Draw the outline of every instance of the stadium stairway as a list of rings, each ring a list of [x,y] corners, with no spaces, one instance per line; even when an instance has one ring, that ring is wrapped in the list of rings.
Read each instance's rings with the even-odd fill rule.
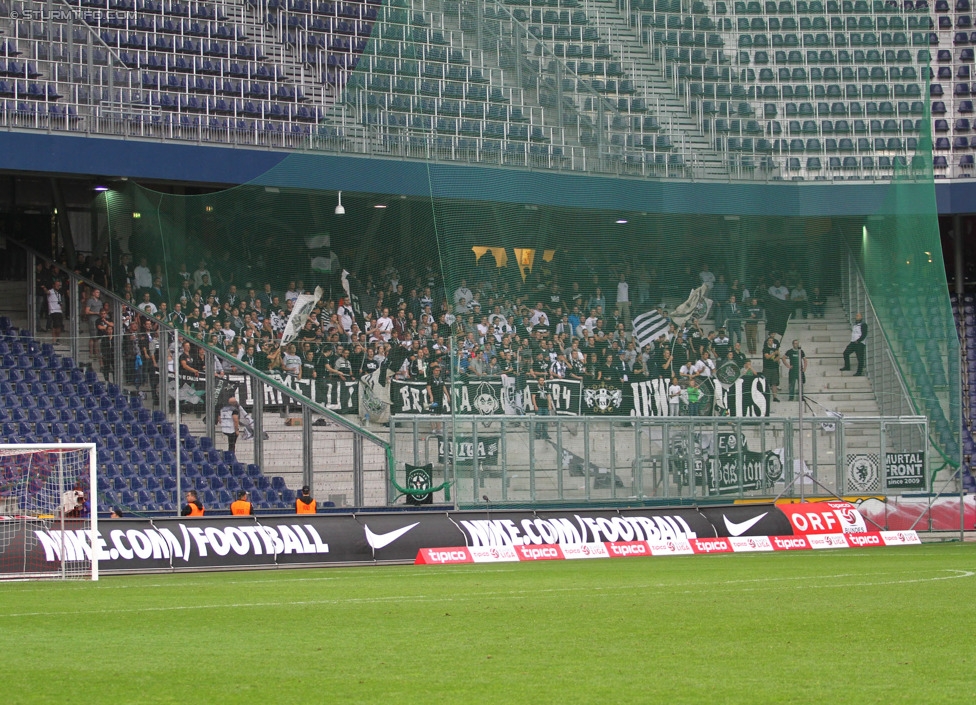
[[[32,338],[27,330],[16,328],[7,315],[0,317],[0,439],[5,443],[95,442],[98,446],[98,496],[101,507],[118,505],[128,512],[174,511],[182,498],[176,498],[176,429],[163,412],[144,408],[140,397],[116,385],[101,381],[94,369],[80,367],[58,346]],[[182,488],[198,490],[205,507],[225,510],[234,499],[233,493],[242,488],[252,493],[252,501],[258,509],[291,510],[295,495],[282,476],[268,477],[257,464],[242,462],[235,454],[215,448],[213,439],[192,432],[186,424],[181,427]]]
[[[842,372],[838,369],[843,366],[843,350],[850,341],[850,324],[847,315],[835,298],[829,297],[824,319],[792,317],[788,325],[782,347],[783,353],[790,347],[794,339],[798,340],[808,359],[807,380],[805,395],[815,402],[814,415],[824,415],[827,409],[847,416],[878,416],[880,411],[870,379],[871,370],[867,370],[867,376],[854,377],[852,372]],[[773,405],[773,414],[788,416],[796,416],[796,408],[790,409],[788,400],[788,378],[786,368],[781,367],[780,403]]]
[[[664,64],[653,59],[647,48],[640,44],[637,31],[626,18],[626,5],[621,8],[618,0],[584,0],[581,5],[599,20],[601,36],[607,40],[617,55],[627,57],[631,70],[630,78],[646,86],[645,94],[649,103],[653,101],[659,111],[658,119],[660,123],[670,125],[670,130],[684,139],[686,146],[683,151],[696,154],[701,161],[699,167],[702,174],[709,178],[728,178],[729,172],[724,155],[715,152],[713,142],[702,130],[698,119],[690,112],[688,104],[676,93],[674,84],[667,78]]]

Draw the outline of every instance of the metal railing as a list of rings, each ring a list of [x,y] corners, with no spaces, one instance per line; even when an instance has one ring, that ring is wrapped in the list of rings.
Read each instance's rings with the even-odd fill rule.
[[[462,416],[396,415],[390,420],[390,441],[399,474],[405,465],[432,465],[435,485],[443,481],[453,482],[454,501],[460,506],[565,503],[569,504],[704,503],[776,496],[785,490],[795,474],[800,477],[787,490],[787,496],[895,495],[929,491],[928,456],[924,451],[928,419],[920,416],[884,417],[851,417],[817,416],[803,418],[658,417],[536,416]],[[916,474],[907,480],[895,460],[913,454]],[[802,432],[803,458],[798,454]]]

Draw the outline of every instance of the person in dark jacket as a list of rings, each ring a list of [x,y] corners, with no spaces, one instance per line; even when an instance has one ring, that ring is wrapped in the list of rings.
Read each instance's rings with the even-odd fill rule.
[[[204,507],[198,498],[196,491],[191,490],[186,493],[186,500],[187,504],[181,509],[181,516],[202,517],[205,511]]]
[[[847,346],[843,352],[844,364],[840,371],[850,371],[850,357],[852,353],[855,354],[858,364],[857,369],[854,376],[863,376],[866,347],[865,341],[868,333],[868,327],[861,313],[857,313],[854,321],[851,327],[851,341]]]

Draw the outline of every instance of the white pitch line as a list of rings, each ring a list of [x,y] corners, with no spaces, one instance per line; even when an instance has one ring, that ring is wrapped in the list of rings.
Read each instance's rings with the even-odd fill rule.
[[[59,590],[89,590],[93,589],[97,591],[119,589],[170,588],[181,590],[187,587],[215,585],[212,581],[204,581],[182,580],[178,582],[152,583],[109,584],[106,580],[123,580],[140,576],[114,576],[110,574],[103,577],[97,585],[84,581],[72,583],[61,583],[53,581],[44,584],[49,587],[57,584]],[[345,572],[341,575],[337,574],[324,576],[301,578],[284,577],[264,580],[231,580],[220,582],[219,585],[236,585],[273,584],[336,581],[353,578],[359,578],[365,571],[376,571],[376,567],[355,569],[356,574]],[[399,572],[395,574],[384,571],[373,573],[378,579],[396,579],[457,574],[502,573],[514,572],[514,569],[492,569],[485,567],[473,570],[446,568],[434,571]],[[37,581],[30,581],[23,589],[10,591],[19,594],[31,592],[40,592],[49,593],[50,589],[38,586]],[[171,573],[167,575],[187,577],[190,573]],[[291,569],[283,569],[275,574],[284,576]],[[389,567],[413,567],[405,564],[401,566],[386,566]],[[317,567],[297,570],[319,570]],[[203,573],[212,576],[219,573]]]
[[[637,589],[668,588],[681,587],[683,584],[659,583],[653,584],[602,586],[581,586],[527,590],[483,592],[467,597],[450,595],[440,596],[415,595],[411,596],[397,595],[381,597],[285,601],[218,603],[198,605],[170,605],[154,607],[16,613],[0,614],[0,619],[12,618],[132,613],[176,612],[200,610],[272,607],[289,607],[348,604],[380,604],[392,602],[445,602],[524,599],[534,595],[562,592],[604,592],[629,591]],[[812,589],[921,583],[973,577],[976,571],[944,569],[938,572],[950,572],[954,575],[891,581],[845,583],[826,585],[797,585],[794,589]],[[710,583],[696,582],[691,585],[712,589],[724,583]],[[816,576],[812,579],[854,577],[847,574],[835,576]],[[765,588],[745,588],[744,591],[772,589],[776,586],[770,586]],[[907,570],[894,573],[878,573],[873,575],[898,574]],[[777,582],[783,579],[771,578],[766,582]],[[699,592],[686,589],[685,594]],[[742,581],[729,581],[730,585]]]
[[[791,589],[820,589],[875,586],[922,583],[973,577],[976,571],[969,571],[950,569],[942,569],[945,571],[957,574],[947,576],[928,578],[871,582],[844,583],[816,585],[794,585]],[[775,586],[764,587],[744,588],[736,592],[751,591],[761,591],[771,589]],[[814,576],[806,579],[821,579],[828,576]],[[689,594],[694,591],[685,591]]]

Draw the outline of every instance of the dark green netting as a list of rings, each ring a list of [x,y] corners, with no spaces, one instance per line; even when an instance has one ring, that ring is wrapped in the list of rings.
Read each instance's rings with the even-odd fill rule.
[[[273,296],[262,303],[254,338],[280,336],[291,293],[323,290],[307,342],[317,374],[360,377],[382,357],[384,391],[364,390],[357,422],[378,432],[393,414],[436,413],[421,434],[445,441],[441,459],[477,436],[460,418],[471,413],[529,414],[538,426],[538,408],[557,414],[672,414],[672,408],[614,401],[621,383],[679,377],[676,412],[720,417],[735,411],[713,387],[692,395],[679,367],[709,357],[717,372],[731,358],[728,380],[751,378],[746,361],[765,382],[755,412],[795,416],[785,364],[762,354],[768,332],[774,332],[781,359],[796,337],[812,363],[806,390],[812,415],[870,416],[924,414],[929,420],[929,440],[938,455],[954,467],[959,459],[959,350],[949,305],[938,232],[927,118],[909,149],[872,146],[866,155],[890,165],[877,179],[854,181],[805,160],[794,184],[788,167],[797,148],[785,139],[760,150],[759,138],[722,147],[735,166],[695,160],[695,142],[686,142],[672,120],[663,134],[667,95],[655,106],[613,103],[575,70],[507,6],[491,3],[492,15],[454,7],[469,40],[461,54],[411,23],[406,7],[386,7],[355,70],[341,74],[342,102],[320,127],[322,135],[369,147],[376,159],[339,159],[296,153],[248,185],[201,195],[151,192],[131,183],[103,197],[111,228],[113,265],[119,269],[125,252],[160,269],[169,316],[180,303],[179,324],[192,338],[235,354],[249,327],[243,320],[233,341],[212,331],[225,313],[206,318],[207,286],[181,287],[201,267],[208,272],[222,312],[232,284],[251,312],[267,285]],[[863,380],[839,370],[855,313],[863,313],[870,326]],[[563,379],[579,379],[580,393],[551,401],[534,379],[552,375],[554,365]],[[655,337],[633,344],[633,320],[651,321],[659,314],[683,313],[673,331],[651,327]],[[727,180],[767,156],[781,165],[750,184]],[[640,169],[628,170],[628,136],[640,135]],[[462,60],[477,46],[494,57],[491,69]],[[554,162],[577,173],[560,175],[532,170]],[[399,181],[384,177],[376,164],[395,166]],[[574,369],[574,337],[584,357]],[[874,139],[872,123],[865,120],[863,139]],[[406,384],[393,390],[387,381],[399,375]],[[665,372],[663,349],[677,361]],[[640,178],[596,176],[610,170]]]

